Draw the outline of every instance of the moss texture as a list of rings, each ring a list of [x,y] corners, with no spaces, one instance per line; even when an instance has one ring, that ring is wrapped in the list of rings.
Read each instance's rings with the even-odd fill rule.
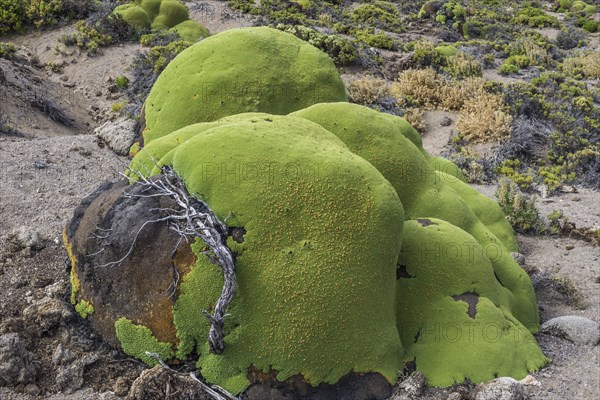
[[[186,6],[182,3],[176,0],[139,0],[135,2],[120,5],[114,9],[113,13],[120,16],[130,25],[134,27],[139,31],[153,29],[170,29],[178,33],[183,40],[195,42],[201,38],[210,36],[208,30],[198,22],[189,19],[189,12]]]
[[[321,102],[347,101],[345,88],[332,61],[321,51],[291,34],[265,27],[236,29],[223,32],[206,39],[190,47],[177,56],[161,74],[152,89],[145,103],[146,129],[143,134],[145,143],[183,127],[198,122],[214,121],[224,116],[247,112],[265,112],[282,115]],[[182,75],[186,80],[186,85],[180,85]]]
[[[131,26],[135,27],[138,30],[142,30],[150,28],[150,19],[148,15],[144,9],[138,5],[134,4],[124,4],[119,6],[114,9],[113,14],[117,15],[123,18],[124,21]]]
[[[170,360],[173,356],[172,344],[158,341],[153,335],[150,329],[143,326],[134,324],[133,322],[125,318],[120,318],[115,324],[116,335],[120,342],[124,352],[129,355],[135,357],[152,366],[156,365],[159,362],[153,357],[148,356],[145,352],[157,353],[162,360]]]
[[[427,156],[414,129],[403,119],[348,103],[318,104],[285,117],[256,113],[234,115],[215,122],[193,124],[149,143],[132,161],[131,168],[151,175],[159,172],[157,165],[172,165],[191,191],[202,197],[221,218],[232,215],[228,225],[244,227],[247,231],[241,244],[231,241],[227,245],[238,254],[236,262],[240,290],[229,310],[225,351],[222,355],[210,355],[206,339],[210,325],[198,319],[198,309],[212,309],[223,284],[220,271],[201,256],[183,281],[173,314],[179,340],[176,356],[183,359],[195,350],[200,354],[198,365],[206,379],[238,394],[248,386],[247,367],[254,366],[264,371],[277,370],[280,381],[301,373],[311,384],[333,383],[349,372],[379,372],[392,382],[403,361],[413,359],[432,385],[442,386],[469,379],[479,382],[493,378],[495,373],[517,377],[546,363],[530,332],[540,328],[530,279],[509,255],[515,237],[498,206],[453,175],[442,172],[453,164]],[[474,340],[469,351],[461,352],[467,337],[455,342],[412,343],[418,332],[430,324],[448,330],[448,324],[472,323],[462,304],[450,297],[472,292],[480,295],[479,335],[502,332],[496,343],[480,337]],[[408,240],[403,226],[410,226],[420,234],[436,232],[431,239]],[[484,357],[487,368],[482,368],[481,351],[504,355],[502,361]],[[423,215],[438,226],[428,231],[418,230]],[[385,320],[397,306],[396,331]],[[437,269],[455,277],[454,281],[435,274]],[[196,255],[205,249],[200,241],[193,246]],[[396,294],[390,297],[390,282],[393,278]],[[453,362],[438,363],[440,353]],[[399,334],[409,348],[403,352]],[[523,341],[511,346],[513,336]],[[400,247],[403,257],[397,262]]]
[[[172,27],[171,30],[176,32],[182,39],[191,42],[195,42],[202,38],[209,36],[209,31],[203,26],[197,22],[192,20],[186,20]]]
[[[498,374],[519,378],[547,362],[530,334],[540,328],[532,283],[509,253],[518,249],[513,231],[497,204],[468,186],[454,163],[426,154],[418,132],[404,119],[346,102],[345,90],[332,62],[321,52],[290,34],[267,28],[249,28],[225,32],[202,41],[181,53],[161,74],[145,104],[145,144],[129,165],[144,176],[159,175],[161,166],[171,166],[193,195],[203,200],[230,227],[244,228],[243,241],[229,239],[227,244],[235,256],[238,291],[228,310],[224,353],[211,355],[207,339],[209,324],[199,310],[212,310],[222,290],[223,275],[202,253],[207,249],[199,239],[191,247],[197,259],[180,282],[172,314],[178,343],[159,343],[149,329],[122,318],[114,324],[124,352],[154,363],[144,351],[160,351],[161,357],[184,359],[195,353],[204,379],[237,394],[248,388],[248,368],[275,372],[281,381],[298,374],[311,384],[336,383],[346,374],[377,372],[393,384],[405,361],[413,359],[432,385],[443,386],[468,379],[479,383]],[[439,340],[429,338],[440,327]]]
[[[350,372],[379,372],[393,383],[401,366],[402,348],[394,322],[394,303],[384,300],[394,297],[394,279],[403,221],[402,207],[393,188],[368,162],[354,154],[335,136],[318,125],[304,119],[271,115],[266,117],[244,115],[225,123],[196,124],[155,141],[148,146],[160,164],[171,164],[186,183],[190,192],[201,194],[220,218],[232,215],[229,225],[245,227],[244,244],[228,243],[237,254],[236,263],[239,290],[231,307],[224,354],[209,355],[206,341],[209,325],[197,317],[199,309],[211,309],[220,293],[222,280],[219,270],[202,257],[184,280],[174,310],[174,319],[180,343],[177,355],[183,358],[196,348],[201,355],[198,364],[205,378],[237,393],[247,386],[247,368],[252,365],[262,370],[276,369],[280,381],[300,373],[311,383],[334,382]],[[175,142],[185,142],[170,150]],[[198,159],[211,160],[202,164]]]
[[[417,369],[424,374],[429,384],[433,386],[448,386],[467,379],[473,382],[487,381],[499,376],[511,376],[521,380],[529,371],[539,369],[547,362],[527,326],[513,317],[510,294],[495,276],[495,269],[486,250],[475,238],[459,228],[439,219],[428,218],[407,221],[404,227],[403,246],[399,262],[406,274],[398,279],[397,292],[398,305],[397,314],[398,329],[406,347],[406,360],[415,360]]]

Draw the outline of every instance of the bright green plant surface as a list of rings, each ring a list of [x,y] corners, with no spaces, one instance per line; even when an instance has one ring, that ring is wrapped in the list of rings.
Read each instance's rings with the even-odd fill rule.
[[[170,360],[173,356],[172,344],[168,343],[160,342],[153,336],[151,330],[146,327],[136,324],[125,318],[121,318],[115,322],[115,327],[116,335],[120,342],[124,352],[129,355],[136,357],[143,361],[147,364],[153,366],[159,362],[155,358],[148,356],[146,352],[156,353],[162,360]]]
[[[345,88],[332,61],[322,52],[291,34],[263,27],[230,30],[206,39],[183,51],[161,74],[152,89],[145,104],[146,128],[143,140],[149,141],[196,122],[213,121],[225,116],[245,112],[269,112],[275,114],[286,114],[315,103],[326,101],[346,101]],[[186,85],[180,86],[182,76],[188,77]]]
[[[209,325],[198,310],[212,310],[224,284],[221,272],[201,254],[206,248],[199,239],[191,248],[199,256],[188,274],[183,277],[173,311],[173,321],[179,340],[177,344],[159,343],[148,329],[121,318],[116,323],[117,335],[125,352],[150,362],[144,351],[155,351],[166,359],[199,353],[198,366],[207,380],[238,394],[248,386],[248,367],[276,370],[279,381],[300,374],[311,384],[334,383],[350,372],[377,372],[393,383],[406,360],[414,360],[431,384],[443,386],[469,379],[482,382],[500,374],[521,377],[547,362],[529,333],[539,330],[539,321],[531,281],[509,254],[517,249],[513,231],[498,205],[466,185],[458,168],[449,161],[429,156],[423,149],[419,134],[403,119],[346,102],[345,90],[333,65],[326,55],[291,35],[264,27],[229,31],[207,39],[182,52],[163,72],[146,103],[146,142],[129,167],[146,176],[160,173],[159,166],[171,165],[190,193],[204,200],[221,220],[246,230],[242,244],[229,239],[227,244],[236,255],[237,294],[228,310],[224,353],[211,355],[207,339]],[[479,294],[474,323],[495,327],[503,336],[489,343],[480,328],[472,342],[422,342],[413,338],[430,323],[444,325],[472,322],[463,303],[450,297],[467,293]],[[255,84],[262,90],[231,98],[220,91],[202,91],[204,82],[237,84],[245,88]],[[270,97],[272,85],[286,84],[283,102]],[[416,262],[432,254],[419,245],[432,242],[437,259]],[[186,86],[176,84],[183,75],[191,78]],[[461,256],[447,257],[458,246]],[[423,217],[437,224],[423,227]],[[416,279],[402,277],[401,268]]]
[[[334,135],[315,123],[300,118],[273,116],[248,118],[242,115],[238,122],[197,124],[156,140],[147,146],[160,163],[171,163],[193,193],[202,193],[218,216],[233,213],[232,225],[245,227],[244,243],[229,242],[230,247],[239,254],[236,264],[239,289],[231,308],[225,352],[221,355],[209,355],[206,340],[209,323],[197,320],[198,309],[209,309],[219,296],[222,280],[220,272],[203,257],[185,279],[173,313],[180,341],[179,356],[185,356],[197,346],[202,355],[198,363],[207,379],[217,382],[237,393],[247,386],[247,366],[254,365],[262,370],[275,369],[282,380],[301,372],[310,383],[334,382],[352,370],[358,372],[377,371],[393,382],[401,365],[402,348],[394,322],[394,303],[386,300],[394,297],[395,262],[401,243],[402,207],[393,188],[373,166],[352,152]],[[217,165],[244,165],[251,169],[230,180],[219,173],[208,179],[199,169],[211,167],[193,160],[210,158]],[[187,141],[171,150],[173,143],[183,140]],[[131,164],[135,168],[137,160],[143,157],[144,151]],[[162,158],[157,150],[166,152]]]
[[[241,245],[230,240],[229,246],[240,255],[236,261],[241,289],[229,311],[225,352],[221,355],[209,355],[206,339],[209,324],[197,322],[198,309],[210,307],[221,292],[222,280],[220,272],[202,257],[184,281],[173,314],[180,341],[176,356],[184,357],[196,348],[201,354],[198,364],[206,378],[237,393],[247,387],[246,368],[252,364],[266,371],[271,367],[279,371],[278,380],[300,373],[312,383],[334,382],[349,371],[378,371],[393,382],[399,363],[390,354],[416,361],[433,385],[447,385],[465,379],[490,380],[498,370],[518,377],[546,362],[534,341],[515,348],[505,360],[480,368],[479,351],[508,352],[509,334],[530,340],[528,329],[537,330],[538,322],[533,291],[526,275],[508,254],[516,248],[512,231],[497,205],[443,170],[456,174],[449,164],[427,156],[415,130],[402,119],[348,103],[318,104],[285,117],[261,114],[244,114],[213,122],[192,125],[150,142],[132,161],[133,170],[159,172],[157,165],[172,165],[183,178],[191,192],[201,193],[219,216],[233,215],[230,225],[248,228]],[[384,283],[377,297],[369,286],[397,270],[393,248],[389,229],[397,233],[405,225],[397,219],[409,220],[425,215],[438,215],[463,227],[447,225],[467,238],[478,255],[469,268],[454,270],[458,282],[447,292],[460,291],[471,280],[469,275],[484,259],[485,270],[478,273],[481,295],[500,300],[495,305],[483,299],[478,321],[498,327],[503,335],[501,350],[483,339],[474,341],[472,349],[454,362],[462,365],[456,374],[434,362],[434,352],[460,353],[458,345],[415,347],[412,352],[402,353],[402,344],[382,321],[390,309],[379,303],[377,312],[368,309],[389,294],[389,285]],[[360,211],[365,201],[349,203],[350,198],[361,198],[365,185],[390,200],[399,196],[401,208],[395,212],[386,199],[385,212]],[[375,174],[346,164],[346,160],[365,159],[379,171]],[[242,166],[235,175],[212,169],[219,165],[252,165],[245,173]],[[413,317],[398,314],[394,320],[398,327],[414,323]],[[296,165],[293,180],[283,174],[289,164]],[[420,299],[418,303],[434,311],[439,304]],[[377,259],[370,249],[371,240],[380,242]],[[324,303],[336,322],[322,319]],[[464,310],[464,306],[453,310],[454,321],[467,322],[456,310]],[[444,279],[430,283],[445,294]],[[377,175],[386,182],[385,189],[371,182]],[[343,230],[347,232],[342,244],[336,241],[335,235]],[[457,244],[447,237],[463,237],[452,233],[439,242]],[[375,342],[361,336],[380,332]],[[366,203],[380,208],[377,195]],[[353,276],[351,287],[337,285]],[[335,361],[334,366],[322,361],[322,354]],[[205,248],[198,242],[193,249],[198,253]],[[364,325],[364,313],[370,313],[369,325]],[[371,220],[386,215],[394,221]],[[286,298],[273,309],[273,299]],[[495,292],[487,295],[483,287],[493,287]],[[193,160],[211,159],[210,165]],[[340,305],[332,296],[346,299]],[[401,245],[405,252],[418,251]],[[311,208],[303,207],[311,197]],[[307,214],[320,216],[315,222]],[[272,173],[267,166],[279,166]],[[432,318],[428,322],[449,322]]]
[[[75,311],[84,319],[88,317],[94,313],[94,309],[93,305],[85,300],[80,300],[75,306]]]
[[[350,371],[377,371],[393,381],[401,359],[415,359],[433,385],[447,385],[465,378],[486,380],[500,370],[518,377],[546,362],[535,342],[527,341],[514,349],[525,353],[510,352],[511,356],[482,370],[477,354],[482,351],[506,353],[512,335],[532,339],[526,328],[536,331],[538,322],[532,288],[526,275],[508,254],[515,246],[513,233],[497,206],[459,180],[433,168],[437,159],[428,158],[422,149],[419,136],[403,119],[347,103],[319,104],[286,117],[260,114],[243,114],[215,122],[192,125],[150,142],[132,161],[133,170],[159,172],[155,165],[172,165],[193,193],[200,193],[219,216],[233,214],[232,226],[245,226],[244,244],[228,243],[239,256],[236,260],[240,290],[229,311],[225,352],[221,355],[209,355],[207,341],[208,323],[198,322],[198,309],[209,308],[217,300],[222,284],[221,273],[202,256],[184,281],[173,314],[180,341],[177,356],[183,358],[195,349],[201,354],[198,364],[207,379],[238,393],[247,386],[246,369],[250,364],[267,371],[270,367],[279,371],[278,380],[300,373],[313,384],[335,381]],[[482,298],[479,322],[496,325],[503,335],[501,349],[482,339],[474,342],[470,353],[463,354],[456,374],[432,361],[434,352],[460,353],[458,345],[414,347],[414,352],[402,353],[402,344],[384,321],[390,310],[385,304],[390,288],[382,281],[395,275],[399,238],[389,232],[401,233],[404,220],[424,215],[438,215],[471,231],[475,237],[458,227],[443,222],[469,239],[488,269],[479,273],[474,290],[498,300],[495,305]],[[471,280],[470,269],[453,270],[459,281],[448,292],[459,291]],[[239,169],[234,175],[212,169],[220,165],[252,165],[252,170]],[[404,320],[400,313],[394,320],[396,324],[413,326],[412,316]],[[463,320],[450,298],[455,323]],[[322,319],[324,303],[335,322]],[[285,175],[286,166],[295,165],[293,179]],[[371,200],[350,203],[350,198],[364,198],[363,189]],[[431,283],[442,293],[444,280]],[[334,238],[343,230],[347,234],[341,243]],[[373,282],[381,282],[377,295],[371,289]],[[319,354],[328,354],[327,360],[336,360],[333,368]],[[280,306],[273,308],[273,300],[285,297]],[[363,158],[379,170],[364,168]],[[481,260],[477,257],[469,268],[476,269]],[[352,286],[338,285],[351,277]],[[198,242],[194,248],[197,253],[205,248]],[[373,325],[380,334],[372,341]],[[486,294],[484,287],[494,287],[493,294]],[[433,311],[438,303],[425,301]],[[372,252],[371,245],[378,241],[378,251]],[[211,159],[210,165],[193,160]],[[347,299],[340,303],[329,296]],[[414,251],[402,244],[405,253]],[[270,173],[267,166],[279,166]],[[314,199],[306,209],[307,198]],[[319,215],[317,222],[308,215]],[[378,303],[377,311],[369,309]]]
[[[526,324],[514,318],[510,305],[510,293],[497,278],[491,253],[498,250],[482,246],[473,236],[443,220],[429,219],[407,221],[404,228],[403,245],[399,263],[405,267],[407,275],[398,279],[397,292],[398,303],[397,316],[398,329],[406,347],[406,359],[415,360],[417,369],[425,375],[429,384],[435,386],[445,386],[468,379],[474,382],[486,381],[495,376],[525,376],[528,371],[538,369],[547,362]],[[470,305],[458,296],[469,294],[476,304]],[[432,252],[434,248],[446,249],[444,254]],[[424,295],[428,301],[422,301]]]
[[[201,38],[208,37],[209,33],[207,29],[196,21],[189,19],[189,11],[185,5],[176,0],[144,0],[133,3],[129,3],[118,6],[114,9],[113,14],[119,16],[132,27],[139,31],[148,31],[150,28],[155,29],[168,29],[177,33],[184,41],[196,42]]]

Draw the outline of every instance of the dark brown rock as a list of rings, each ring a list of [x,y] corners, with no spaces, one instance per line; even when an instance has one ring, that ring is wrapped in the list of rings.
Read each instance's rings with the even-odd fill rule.
[[[178,282],[189,270],[195,258],[185,241],[181,245],[179,235],[169,228],[166,222],[157,222],[161,217],[160,209],[174,206],[171,200],[163,196],[153,197],[139,185],[129,185],[125,180],[115,184],[102,185],[99,189],[83,201],[67,228],[67,236],[75,261],[75,272],[80,284],[76,301],[85,300],[94,304],[94,312],[88,319],[108,342],[117,343],[114,327],[114,322],[121,317],[125,317],[138,324],[143,324],[152,330],[160,341],[176,342],[175,328],[172,322],[172,308]]]
[[[241,397],[242,399],[257,400],[329,400],[333,399],[346,400],[376,400],[389,398],[392,393],[392,387],[382,375],[375,373],[360,374],[356,373],[351,373],[342,378],[335,384],[321,384],[315,387],[311,386],[299,375],[293,376],[284,382],[276,381],[277,371],[272,370],[266,373],[251,368],[248,377],[252,383]]]

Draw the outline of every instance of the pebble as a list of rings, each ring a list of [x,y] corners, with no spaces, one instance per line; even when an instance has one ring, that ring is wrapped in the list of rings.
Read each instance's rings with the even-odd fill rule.
[[[541,328],[542,332],[567,339],[577,344],[593,346],[600,344],[600,324],[592,320],[578,316],[562,316],[560,317],[554,318],[544,323]]]

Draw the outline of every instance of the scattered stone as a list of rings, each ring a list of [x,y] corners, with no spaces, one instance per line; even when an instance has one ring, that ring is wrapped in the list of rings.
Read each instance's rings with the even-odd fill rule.
[[[10,333],[0,336],[0,386],[14,386],[18,384],[25,384],[35,381],[36,369],[33,363],[33,356],[25,347],[17,333]]]
[[[592,320],[578,316],[562,316],[560,317],[554,318],[546,322],[542,326],[542,332],[567,339],[577,344],[593,346],[600,344],[600,324]]]
[[[48,168],[49,165],[44,161],[38,160],[36,160],[33,164],[34,168],[39,169],[44,169]]]
[[[123,377],[118,377],[113,387],[114,394],[120,397],[124,397],[128,394],[130,387],[131,383],[127,379]]]
[[[425,378],[422,373],[418,372],[414,372],[407,378],[398,384],[396,387],[393,398],[397,400],[406,399],[412,399],[417,397],[421,395],[425,389],[426,383]]]
[[[450,394],[447,398],[447,400],[463,400],[463,398],[462,394],[457,392],[452,392],[454,393],[450,393]]]
[[[475,390],[474,400],[525,400],[528,398],[525,394],[522,383],[510,377],[501,377],[484,384],[478,386]]]
[[[73,82],[66,82],[62,84],[64,85],[62,86],[69,88],[73,88],[77,85]]]
[[[95,129],[94,133],[101,139],[116,153],[120,155],[128,155],[131,146],[135,138],[135,128],[136,124],[135,120],[124,117],[122,117],[113,122],[111,121],[105,123],[99,127]]]
[[[45,245],[39,232],[35,230],[22,226],[12,232],[9,236],[8,240],[13,246],[13,251],[18,251],[29,248],[33,250],[39,250],[44,249]]]
[[[23,312],[23,316],[28,320],[34,323],[36,327],[40,329],[42,333],[53,333],[59,326],[64,326],[75,317],[71,305],[59,299],[45,297],[26,308]]]
[[[69,78],[67,77],[69,76],[63,75],[61,77],[60,75],[60,80],[64,82],[68,81]]]
[[[46,297],[51,298],[61,298],[67,291],[67,286],[65,281],[60,281],[45,287],[44,290]]]
[[[63,368],[60,368],[56,376],[56,384],[60,390],[67,394],[72,393],[83,386],[84,382],[84,373],[86,367],[96,362],[99,358],[98,354],[93,353],[86,355],[74,362]]]
[[[575,248],[575,246],[573,245],[567,245],[565,246],[566,250],[570,250],[569,251]]]
[[[531,386],[542,386],[540,385],[542,384],[533,377],[534,376],[528,375],[527,376],[519,381],[521,384]]]
[[[157,364],[154,368],[145,370],[133,383],[126,400],[160,400],[168,398],[174,393],[177,393],[177,399],[182,400],[210,400],[212,398],[204,392],[200,384],[189,376],[178,374]]]
[[[440,124],[442,126],[446,127],[451,125],[453,121],[450,117],[446,116],[444,116],[441,121]]]
[[[61,365],[65,364],[70,363],[75,360],[76,356],[72,351],[62,345],[62,343],[59,343],[52,355],[52,361],[54,365]]]

